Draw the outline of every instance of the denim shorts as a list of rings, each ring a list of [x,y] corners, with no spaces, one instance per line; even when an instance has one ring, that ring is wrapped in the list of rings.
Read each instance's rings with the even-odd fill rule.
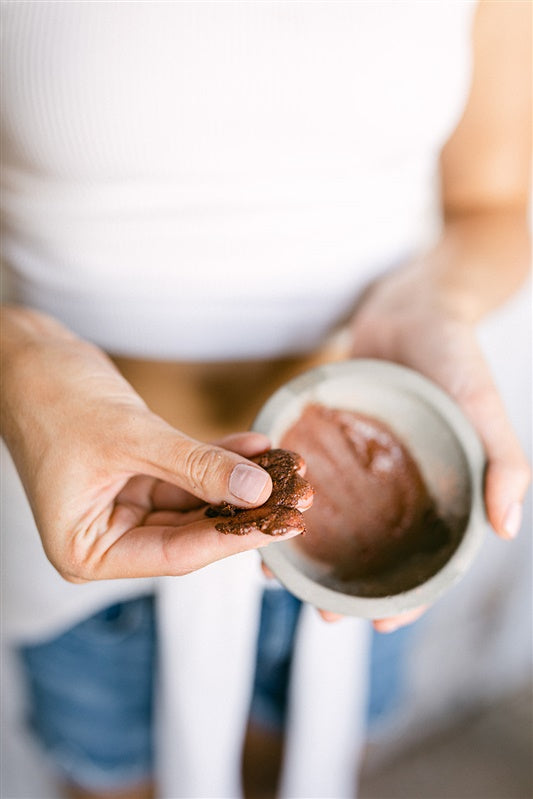
[[[27,681],[30,703],[30,724],[63,779],[86,790],[99,791],[123,790],[150,779],[153,772],[153,698],[157,648],[154,598],[147,596],[108,607],[50,641],[21,648],[20,655]],[[251,717],[254,722],[270,729],[281,729],[284,722],[293,638],[301,603],[284,590],[266,589],[263,596]]]

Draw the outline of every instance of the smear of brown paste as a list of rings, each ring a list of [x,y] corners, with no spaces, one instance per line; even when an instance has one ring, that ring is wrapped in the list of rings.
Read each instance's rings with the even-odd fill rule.
[[[294,544],[314,560],[331,567],[333,576],[340,581],[359,581],[361,591],[370,595],[384,595],[421,582],[441,566],[457,542],[449,527],[438,515],[435,504],[427,489],[417,464],[405,445],[391,429],[381,421],[357,412],[310,404],[283,438],[282,445],[301,453],[307,465],[307,476],[316,489],[313,505],[306,515],[307,536]]]
[[[205,510],[208,517],[222,517],[215,525],[217,531],[227,534],[243,535],[255,531],[274,536],[282,535],[291,530],[296,530],[302,534],[306,529],[303,515],[296,507],[300,501],[308,501],[314,492],[310,484],[299,475],[298,471],[302,469],[304,462],[300,455],[284,449],[273,449],[250,459],[271,474],[273,489],[268,501],[259,507],[251,509],[244,509],[228,503],[223,503],[216,506],[211,505]]]

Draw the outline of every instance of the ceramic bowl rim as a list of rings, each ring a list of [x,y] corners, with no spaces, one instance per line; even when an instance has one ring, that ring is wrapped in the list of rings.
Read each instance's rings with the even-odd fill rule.
[[[258,414],[251,429],[269,436],[277,419],[289,403],[294,403],[295,398],[310,392],[313,388],[327,380],[350,377],[379,381],[380,386],[386,381],[391,387],[417,395],[434,409],[453,431],[465,458],[471,485],[471,503],[469,519],[460,543],[449,559],[439,571],[422,584],[397,594],[380,597],[362,597],[341,593],[316,581],[302,571],[285,554],[290,542],[274,542],[261,550],[261,554],[264,562],[283,585],[297,597],[322,609],[346,615],[375,619],[384,618],[432,603],[445,591],[457,582],[471,566],[482,543],[487,525],[483,496],[483,479],[485,467],[485,454],[478,436],[472,425],[452,398],[431,381],[411,369],[382,360],[358,359],[326,364],[311,369],[291,380],[271,395]]]

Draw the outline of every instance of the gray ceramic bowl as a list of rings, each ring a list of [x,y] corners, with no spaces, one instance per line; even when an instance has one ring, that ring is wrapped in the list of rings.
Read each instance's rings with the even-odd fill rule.
[[[306,406],[311,403],[361,412],[385,422],[407,446],[415,459],[441,517],[460,519],[456,548],[438,570],[407,590],[370,592],[358,580],[337,582],[332,578],[331,569],[308,558],[298,545],[298,539],[274,543],[262,551],[264,561],[281,583],[294,595],[322,609],[343,614],[376,619],[390,616],[433,602],[465,573],[472,563],[481,544],[486,527],[483,495],[484,451],[476,433],[455,402],[439,388],[416,372],[385,361],[353,360],[330,364],[313,369],[290,381],[271,396],[257,416],[252,429],[270,437],[273,446],[279,446],[285,433],[297,420]]]

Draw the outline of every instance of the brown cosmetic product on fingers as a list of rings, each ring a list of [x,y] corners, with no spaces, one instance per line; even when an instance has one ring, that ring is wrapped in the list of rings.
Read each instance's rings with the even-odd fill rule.
[[[268,500],[258,508],[244,509],[228,503],[208,506],[205,513],[209,517],[220,518],[214,526],[217,531],[225,534],[244,535],[253,531],[258,531],[271,536],[280,536],[293,529],[303,534],[306,528],[303,515],[297,508],[298,503],[309,501],[314,492],[310,484],[297,473],[304,465],[303,459],[298,454],[282,449],[273,449],[249,459],[270,473],[273,485],[272,492]]]

